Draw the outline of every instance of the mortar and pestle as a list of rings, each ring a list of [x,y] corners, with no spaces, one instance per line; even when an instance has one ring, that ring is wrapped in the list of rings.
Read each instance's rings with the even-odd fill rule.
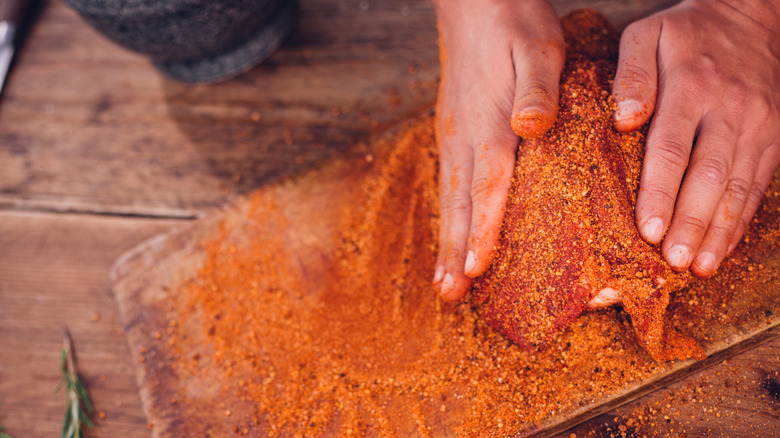
[[[115,42],[131,50],[148,56],[156,68],[170,78],[185,82],[218,82],[244,73],[270,56],[282,43],[292,30],[295,12],[295,2],[291,0],[64,0],[74,9],[93,27]]]

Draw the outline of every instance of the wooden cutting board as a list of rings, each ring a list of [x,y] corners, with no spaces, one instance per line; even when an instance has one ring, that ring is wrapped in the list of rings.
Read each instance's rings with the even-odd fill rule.
[[[430,164],[416,155],[431,145],[393,152],[393,142],[379,142],[364,156],[340,159],[300,177],[270,186],[187,227],[153,238],[120,258],[112,272],[115,292],[131,349],[138,356],[137,373],[144,408],[155,436],[218,436],[232,433],[267,434],[265,419],[256,419],[249,427],[238,419],[260,414],[252,401],[231,392],[230,388],[253,376],[230,374],[213,359],[214,348],[204,327],[207,323],[202,308],[183,306],[192,290],[187,287],[197,276],[206,259],[205,243],[226,230],[230,252],[260,238],[274,255],[273,264],[297,278],[299,296],[289,299],[297,305],[312,300],[338,316],[339,308],[328,309],[327,297],[323,300],[322,278],[337,269],[345,211],[354,211],[367,187],[375,187],[378,175],[391,178],[386,187],[402,183],[411,173],[423,179],[436,173],[424,171]],[[696,280],[691,290],[723,287],[728,296],[704,298],[680,292],[669,308],[680,329],[694,336],[706,350],[707,359],[655,365],[645,352],[628,342],[616,360],[635,361],[642,372],[603,392],[571,395],[572,401],[528,421],[520,421],[500,434],[486,427],[480,434],[549,436],[780,334],[780,292],[777,287],[780,258],[776,230],[758,232],[754,224],[746,242],[738,248],[727,270],[744,270],[745,276],[731,275],[727,284],[717,278],[706,282]],[[596,350],[625,334],[626,321],[617,310],[584,315],[571,331],[580,332],[600,323],[604,333],[589,333],[594,347],[569,350],[560,346],[576,335],[566,332],[550,350],[538,355],[516,351],[497,336],[481,335],[488,355],[499,346],[513,360],[503,364],[509,374],[526,372],[519,369],[535,361],[549,360],[579,365],[577,370],[564,366],[534,376],[540,389],[571,378],[583,389],[606,373],[620,372]],[[372,400],[387,411],[384,422],[369,418],[364,421],[364,434],[380,436],[457,436],[459,425],[479,419],[470,401],[429,409],[457,391],[470,391],[453,383],[452,388],[444,388],[440,398],[421,396],[416,409],[394,408],[394,400]],[[780,177],[778,173],[759,215],[762,224],[776,228],[780,218]],[[419,339],[429,339],[433,330],[430,320],[416,318],[413,310],[401,316],[410,333],[420,332]],[[414,304],[420,308],[437,308],[435,294],[427,285],[419,285]],[[348,405],[332,412],[331,436],[342,436],[339,419],[356,408]],[[417,204],[413,201],[387,204],[400,216],[412,216]],[[479,402],[504,413],[517,399],[497,398],[493,403]],[[414,221],[402,225],[402,233],[415,234],[430,224]],[[386,171],[393,159],[408,163],[404,171]],[[173,341],[173,332],[189,334],[183,347]],[[469,385],[483,388],[500,385],[495,382],[471,381]],[[198,359],[197,371],[188,371],[179,365]],[[468,306],[438,311],[470,314]],[[258,214],[257,202],[274,207]],[[598,362],[595,371],[578,369]],[[393,306],[390,296],[385,305]],[[475,326],[475,333],[486,328]],[[444,338],[443,343],[458,341]]]

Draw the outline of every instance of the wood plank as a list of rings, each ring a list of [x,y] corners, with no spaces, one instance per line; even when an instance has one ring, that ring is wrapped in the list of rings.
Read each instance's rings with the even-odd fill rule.
[[[108,282],[108,268],[118,254],[144,238],[183,222],[172,221],[0,211],[0,306],[0,347],[5,353],[0,356],[0,422],[16,436],[55,436],[58,432],[64,404],[61,394],[52,394],[58,381],[57,356],[61,343],[60,328],[67,323],[73,332],[83,371],[96,402],[97,409],[108,414],[91,433],[92,436],[148,436],[145,417],[142,412],[132,369],[134,356],[126,347]],[[727,364],[713,367],[668,388],[603,416],[560,436],[609,436],[617,426],[635,417],[634,410],[656,409],[658,413],[650,416],[660,421],[666,414],[688,431],[690,436],[701,436],[698,432],[710,429],[710,435],[743,436],[742,431],[756,432],[754,436],[775,436],[779,407],[776,399],[769,398],[766,380],[761,378],[761,371],[776,372],[780,369],[780,341],[775,341],[732,358]],[[727,399],[718,403],[705,399],[705,405],[715,406],[725,420],[710,415],[702,419],[692,416],[687,424],[681,396],[695,394],[697,386]],[[670,393],[675,395],[670,408],[666,408]],[[100,315],[99,321],[92,321],[95,313]]]
[[[433,22],[427,2],[370,2],[369,11],[358,11],[357,2],[302,0],[301,32],[270,63],[231,83],[206,87],[182,86],[162,79],[143,58],[110,44],[84,25],[60,0],[49,1],[18,61],[0,106],[0,205],[54,210],[111,212],[190,217],[282,175],[288,175],[345,153],[355,139],[365,138],[375,119],[381,127],[415,111],[416,105],[432,101],[432,82],[437,74],[431,31],[405,23]],[[64,400],[52,391],[58,382],[57,357],[61,343],[60,328],[64,324],[71,326],[84,373],[99,409],[107,414],[90,436],[149,436],[132,372],[134,356],[126,347],[108,282],[108,268],[113,258],[136,242],[181,222],[0,211],[0,362],[0,422],[15,436],[54,436],[59,432]],[[714,387],[733,385],[747,390],[725,395],[729,425],[709,417],[690,420],[687,431],[713,430],[712,434],[738,436],[734,425],[772,437],[778,410],[755,370],[778,371],[778,341],[743,353],[726,365],[710,368],[691,378]],[[633,405],[641,409],[664,403],[667,397],[656,392],[572,431],[580,435],[607,436],[634,415]],[[637,15],[637,9],[665,2],[598,2],[587,2],[626,22]],[[326,76],[346,71],[348,80],[357,83],[351,94],[338,94],[341,79]],[[424,47],[402,48],[410,32],[417,32]],[[668,387],[671,392],[689,390],[687,380]],[[558,2],[561,13],[583,2]],[[363,70],[354,69],[355,59],[371,64]],[[388,48],[389,35],[402,41]],[[725,371],[745,372],[729,378]],[[289,95],[280,85],[291,84]],[[653,418],[663,419],[663,408]],[[313,68],[320,77],[308,77]],[[398,35],[392,26],[404,27]],[[327,21],[344,13],[346,18]]]
[[[70,327],[80,368],[99,412],[105,413],[105,419],[98,418],[94,436],[148,437],[145,419],[141,410],[131,357],[111,292],[108,269],[118,255],[145,238],[185,222],[176,220],[101,217],[78,215],[0,211],[0,341],[0,423],[15,437],[58,437],[65,408],[64,394],[53,393],[60,380],[58,359],[63,344],[62,327]]]
[[[780,431],[780,338],[752,349],[657,391],[562,433],[557,438],[586,437],[620,437],[623,432],[630,436],[685,436],[778,437]]]
[[[5,169],[0,175],[0,205],[67,211],[88,211],[190,217],[224,203],[234,195],[249,192],[278,177],[295,174],[335,156],[358,152],[371,131],[387,127],[431,104],[435,98],[438,69],[435,17],[428,0],[387,1],[300,0],[298,25],[287,44],[263,65],[236,79],[215,85],[185,85],[166,80],[143,57],[118,47],[98,34],[59,0],[48,0],[17,61],[0,104],[0,161]],[[585,5],[599,8],[619,25],[673,2],[667,0],[622,2],[617,0],[592,2],[567,0],[555,2],[561,14]]]
[[[345,153],[373,129],[390,124],[434,100],[436,88],[436,32],[433,13],[427,0],[373,3],[367,11],[360,10],[357,2],[316,0],[302,1],[296,31],[284,47],[262,66],[234,80],[214,85],[184,85],[162,78],[144,58],[113,45],[83,23],[73,11],[57,0],[48,3],[21,53],[0,107],[0,160],[6,169],[0,176],[0,204],[47,209],[190,216],[208,207],[224,204],[229,194],[245,193],[276,177],[292,174],[332,156]]]
[[[298,319],[317,318],[310,308],[330,314],[333,320],[350,316],[330,299],[329,282],[338,277],[343,238],[344,213],[360,199],[361,190],[377,181],[395,189],[375,194],[393,205],[393,212],[372,210],[371,204],[354,205],[367,222],[361,234],[373,236],[375,217],[423,217],[418,221],[402,222],[403,235],[422,236],[430,226],[426,201],[409,197],[407,203],[399,202],[408,183],[416,187],[434,184],[428,167],[436,165],[412,155],[434,149],[419,142],[410,150],[401,148],[392,161],[409,166],[390,170],[367,170],[365,162],[338,162],[293,181],[263,189],[253,199],[265,199],[264,207],[251,207],[249,198],[173,234],[152,240],[120,260],[115,269],[115,289],[132,350],[148,352],[137,365],[144,408],[154,425],[153,437],[215,434],[248,426],[250,433],[262,433],[265,420],[247,420],[265,413],[264,407],[243,396],[238,383],[260,378],[255,368],[224,368],[211,348],[222,343],[220,336],[207,337],[208,312],[223,314],[226,310],[194,296],[190,285],[207,255],[201,243],[223,235],[220,245],[236,255],[232,263],[254,267],[258,273],[276,270],[291,283],[272,283],[271,290],[285,290],[285,301],[270,301],[256,314],[293,312]],[[550,436],[623,404],[780,335],[780,305],[776,283],[780,275],[777,221],[780,209],[780,171],[770,192],[746,238],[751,242],[740,246],[721,270],[721,275],[709,280],[696,280],[673,297],[666,316],[700,343],[708,358],[656,365],[634,340],[622,343],[621,339],[634,338],[617,316],[596,312],[584,316],[531,361],[545,363],[545,374],[527,373],[525,377],[540,384],[527,391],[518,390],[509,396],[501,378],[470,373],[466,364],[459,373],[469,376],[469,387],[492,388],[495,392],[472,394],[450,375],[412,374],[417,381],[445,382],[431,390],[430,403],[502,395],[490,405],[511,407],[547,402],[548,393],[537,396],[537,388],[553,388],[554,382],[577,376],[578,382],[565,401],[552,402],[549,416],[513,426],[518,435]],[[442,321],[472,319],[473,314],[433,306],[428,274],[382,269],[386,278],[403,278],[404,306],[423,310],[399,312],[404,329],[431,344],[431,362],[469,363],[458,356],[436,357],[437,345],[476,344],[479,348],[467,352],[470,358],[487,357],[501,363],[505,381],[521,374],[531,353],[514,354],[514,347],[479,334],[479,326],[453,328]],[[413,403],[428,403],[428,394],[415,399],[416,391],[404,387],[392,397],[393,430],[401,437],[421,423],[435,436],[454,436],[453,428],[480,415],[451,405],[416,416]],[[269,340],[281,335],[261,324],[254,340],[259,361],[286,376],[286,369],[267,358],[285,355]],[[372,292],[350,295],[350,307],[393,313],[392,297]],[[430,243],[420,237],[419,247],[389,246],[407,252],[408,259],[398,266],[426,266],[427,260],[420,258]],[[371,340],[401,329],[367,317],[360,330]],[[622,362],[605,362],[609,349],[569,348],[585,339],[597,345],[619,345]],[[310,391],[324,391],[317,385],[332,369],[308,364]],[[414,348],[398,347],[396,362],[415,364]],[[347,260],[349,264],[373,266],[395,263],[393,257],[378,259]],[[377,367],[374,381],[399,380],[396,371]],[[320,354],[318,337],[308,338],[303,332],[301,342]],[[610,388],[590,387],[590,383],[601,382],[605,375],[619,384]],[[325,419],[338,435],[339,409]],[[273,380],[273,384],[282,388],[299,384],[295,378]],[[360,375],[349,360],[337,363],[349,375]],[[340,332],[332,336],[350,343],[364,339]],[[374,408],[358,420],[365,426],[373,423]],[[380,168],[390,160],[380,153],[371,164]],[[381,409],[391,409],[379,394],[372,401]],[[373,237],[382,242],[397,242],[395,234]],[[233,277],[238,273],[219,271],[214,278]],[[225,361],[242,362],[228,349]],[[265,288],[251,296],[264,301]],[[220,296],[218,280],[213,281],[214,295]],[[188,369],[196,356],[198,373]],[[410,337],[392,341],[407,346]],[[248,235],[260,240],[247,247]],[[363,296],[381,297],[367,304]],[[371,383],[357,381],[373,393]],[[269,253],[255,256],[258,247]],[[599,370],[580,366],[594,363]],[[473,367],[489,367],[477,360]],[[273,270],[263,264],[273,259]],[[392,354],[379,349],[371,354]],[[323,351],[339,348],[327,345]]]

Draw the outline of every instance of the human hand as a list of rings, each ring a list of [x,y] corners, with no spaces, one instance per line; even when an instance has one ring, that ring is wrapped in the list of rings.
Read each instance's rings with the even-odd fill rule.
[[[735,248],[756,211],[780,159],[780,1],[733,1],[687,0],[674,7],[634,23],[626,29],[621,39],[619,63],[613,90],[618,106],[615,116],[615,127],[622,131],[638,129],[655,113],[649,130],[636,210],[636,221],[642,236],[650,243],[662,242],[662,254],[675,270],[690,269],[696,275],[706,277],[713,274],[726,254]]]
[[[503,218],[505,205],[514,169],[519,136],[528,138],[542,135],[553,125],[557,114],[559,81],[565,54],[563,35],[558,17],[547,1],[433,0],[439,21],[442,76],[436,114],[436,128],[440,159],[440,186],[441,208],[440,244],[434,279],[442,297],[449,300],[457,300],[467,292],[472,279],[484,272],[490,265]]]

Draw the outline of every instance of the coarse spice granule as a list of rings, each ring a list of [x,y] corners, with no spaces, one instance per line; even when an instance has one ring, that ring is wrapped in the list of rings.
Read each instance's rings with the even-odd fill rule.
[[[288,220],[273,191],[260,191],[248,200],[248,209],[239,219],[227,220],[203,243],[204,261],[195,278],[172,291],[164,310],[170,319],[164,333],[149,346],[145,366],[168,373],[155,381],[162,386],[170,375],[190,391],[168,405],[190,415],[178,421],[203,422],[203,435],[298,436],[503,436],[528,433],[639,385],[671,366],[657,363],[637,341],[629,315],[618,307],[583,313],[539,351],[525,351],[491,328],[467,300],[453,305],[439,300],[430,283],[437,246],[439,212],[433,116],[427,114],[380,147],[354,197],[333,199],[344,207],[332,251],[305,259],[298,257],[307,245],[291,241]],[[666,316],[669,323],[707,348],[775,321],[780,308],[777,289],[780,197],[775,183],[744,240],[711,280],[693,280],[688,287],[671,296]],[[153,368],[152,363],[163,358],[170,363]]]
[[[278,436],[404,436],[416,433],[427,436],[498,436],[535,429],[536,425],[607,398],[664,370],[637,342],[628,315],[617,307],[583,314],[552,340],[544,351],[530,352],[518,347],[488,326],[468,303],[448,304],[438,299],[429,282],[434,260],[438,211],[432,117],[425,117],[401,134],[389,153],[374,160],[381,163],[368,177],[362,197],[348,201],[339,242],[328,268],[311,272],[297,265],[280,231],[286,226],[272,195],[254,195],[246,221],[225,225],[204,244],[206,259],[196,278],[169,303],[177,321],[171,325],[170,342],[177,358],[173,364],[179,379],[225,382],[220,389],[225,405],[234,407],[228,420],[238,433]],[[728,335],[747,321],[770,322],[777,311],[777,256],[773,256],[778,238],[778,196],[771,192],[746,240],[759,243],[754,254],[741,245],[714,279],[693,281],[690,286],[672,297],[668,315],[675,326],[705,345]],[[202,350],[204,341],[212,353],[209,357],[192,357],[187,351]],[[178,332],[195,320],[203,333]]]
[[[547,350],[531,354],[515,345],[486,325],[468,303],[448,304],[437,299],[429,281],[436,248],[435,234],[438,211],[432,118],[427,117],[404,133],[356,206],[345,214],[344,232],[330,272],[324,274],[321,290],[306,290],[300,272],[285,272],[280,236],[262,233],[268,220],[281,220],[274,213],[274,200],[260,194],[251,200],[250,220],[238,230],[224,228],[205,246],[206,262],[184,296],[188,299],[179,318],[202,317],[204,336],[214,352],[208,363],[219,371],[225,381],[238,382],[226,392],[255,406],[255,418],[236,419],[240,428],[264,427],[271,435],[308,436],[312,434],[393,436],[412,419],[419,433],[431,427],[437,430],[457,430],[463,437],[523,429],[523,425],[587,403],[639,379],[659,367],[634,340],[629,321],[615,309],[584,315]],[[182,362],[180,373],[196,375],[215,371],[201,367],[205,357]],[[174,343],[183,348],[190,338]]]

